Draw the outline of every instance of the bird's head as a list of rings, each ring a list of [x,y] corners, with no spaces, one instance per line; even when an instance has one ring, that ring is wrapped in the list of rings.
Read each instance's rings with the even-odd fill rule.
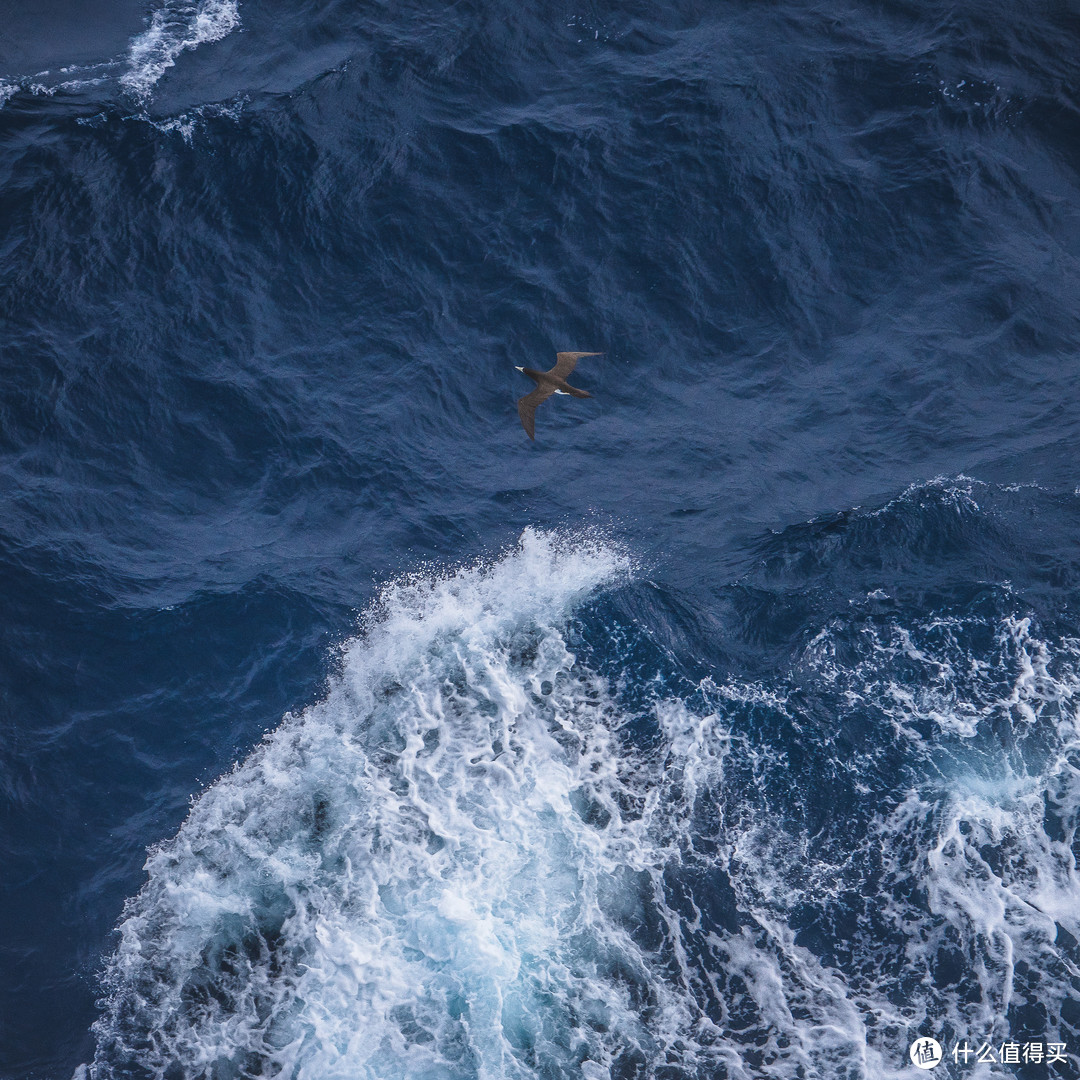
[[[515,364],[515,369],[519,371],[520,372],[524,372],[524,368],[521,366],[516,366]]]

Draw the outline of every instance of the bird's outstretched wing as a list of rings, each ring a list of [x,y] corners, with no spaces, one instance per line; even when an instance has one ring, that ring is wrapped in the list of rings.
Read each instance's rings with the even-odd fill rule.
[[[598,352],[558,352],[556,363],[549,373],[555,377],[565,379],[574,369],[579,358],[589,356],[604,355]]]
[[[537,406],[549,398],[554,392],[554,388],[539,386],[528,394],[520,398],[517,403],[519,415],[523,426],[530,439],[535,439],[535,413]]]

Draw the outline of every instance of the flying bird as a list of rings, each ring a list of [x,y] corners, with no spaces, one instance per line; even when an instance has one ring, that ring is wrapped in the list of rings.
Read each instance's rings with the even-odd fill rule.
[[[536,408],[554,394],[568,395],[580,398],[588,398],[593,396],[586,391],[570,386],[565,380],[574,369],[579,358],[589,356],[604,355],[598,352],[559,352],[557,356],[556,364],[550,369],[544,372],[522,367],[515,368],[534,380],[538,385],[532,392],[520,398],[517,403],[519,415],[523,426],[530,439],[535,439],[535,416]]]

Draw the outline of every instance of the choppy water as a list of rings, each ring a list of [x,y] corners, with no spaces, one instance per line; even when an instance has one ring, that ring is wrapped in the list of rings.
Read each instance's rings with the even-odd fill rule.
[[[11,1080],[278,1077],[360,1080],[674,1080],[916,1077],[907,1047],[929,1034],[950,1052],[933,1077],[1080,1077],[1080,620],[1078,61],[1080,19],[1066,5],[542,5],[127,3],[10,12],[0,44],[0,590],[0,918],[0,1075]],[[547,367],[557,349],[604,350],[574,372],[592,400],[554,399],[539,408],[535,445],[521,431],[513,401],[531,386],[512,366]],[[1064,1043],[1062,1062],[951,1062],[953,1044]]]

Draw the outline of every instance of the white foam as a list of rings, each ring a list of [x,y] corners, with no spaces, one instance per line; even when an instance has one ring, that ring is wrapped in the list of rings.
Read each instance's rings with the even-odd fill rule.
[[[1080,939],[1080,880],[1073,851],[1080,808],[1080,645],[1071,639],[1039,639],[1030,618],[1001,618],[989,653],[972,654],[964,633],[984,626],[979,617],[938,618],[911,627],[868,620],[861,629],[858,656],[840,668],[833,639],[841,627],[826,628],[808,647],[802,661],[841,694],[838,727],[854,712],[891,722],[893,739],[910,745],[909,756],[927,762],[923,782],[891,796],[852,848],[792,829],[799,816],[789,807],[781,816],[759,806],[744,820],[727,820],[733,864],[755,870],[735,876],[741,902],[782,945],[770,978],[779,986],[787,964],[800,977],[782,993],[787,1002],[815,978],[814,959],[796,949],[785,921],[803,904],[826,909],[846,890],[861,889],[871,870],[876,876],[872,922],[863,923],[854,942],[841,944],[851,955],[841,971],[828,972],[880,1031],[923,1033],[978,1043],[1014,1039],[1010,1009],[1034,1000],[1046,1016],[1044,1029],[1033,1034],[1047,1041],[1075,1041],[1062,1012],[1080,972],[1059,940],[1061,931]],[[764,786],[784,790],[782,754],[763,768]],[[955,977],[936,985],[929,975],[950,951],[956,958]],[[928,741],[915,729],[928,721],[937,730]],[[899,984],[906,986],[903,1008],[892,1005]],[[941,752],[951,738],[953,750],[951,766]],[[1034,740],[1026,758],[1015,745]],[[876,1065],[854,1075],[884,1075]],[[867,1049],[884,1051],[879,1033]],[[853,786],[864,795],[872,791],[866,784]],[[868,762],[851,759],[852,771]]]
[[[194,2],[169,2],[152,14],[149,27],[132,41],[126,60],[126,70],[120,79],[121,85],[143,103],[148,100],[154,87],[167,70],[173,66],[181,53],[224,38],[241,24],[238,0],[200,0]]]
[[[239,0],[169,0],[151,14],[148,27],[132,40],[125,57],[86,66],[71,65],[60,68],[58,72],[45,71],[0,82],[0,109],[18,92],[51,98],[59,91],[73,94],[106,84],[117,85],[143,105],[149,102],[157,83],[183,52],[220,40],[240,26]],[[170,130],[177,130],[189,141],[196,121],[203,115],[197,108],[191,114],[177,118]],[[201,109],[213,109],[214,105],[204,105]],[[226,112],[230,106],[217,106]]]
[[[16,94],[23,93],[38,97],[54,97],[58,92],[75,93],[101,85],[108,81],[108,70],[116,66],[111,64],[98,64],[83,68],[61,68],[61,74],[69,74],[74,71],[82,73],[82,77],[57,80],[52,72],[48,71],[39,72],[32,76],[21,76],[9,81],[0,80],[0,109]]]
[[[386,591],[365,635],[344,649],[342,674],[323,703],[284,722],[247,761],[204,793],[176,837],[150,854],[147,885],[128,907],[108,979],[112,999],[97,1031],[103,1048],[91,1075],[105,1077],[116,1060],[132,1056],[155,1077],[179,1061],[191,1075],[259,1060],[294,1077],[509,1077],[534,1075],[532,1061],[591,1078],[603,1077],[620,1055],[636,1052],[649,1060],[693,1056],[699,1013],[686,989],[657,975],[658,958],[635,942],[630,930],[657,889],[666,853],[650,839],[651,819],[662,812],[655,797],[638,798],[612,735],[619,722],[603,681],[577,669],[561,627],[576,600],[628,571],[626,556],[598,542],[525,533],[519,549],[489,567],[395,584]]]
[[[192,146],[197,133],[204,129],[207,121],[213,119],[227,119],[238,123],[248,99],[244,97],[229,103],[216,103],[196,107],[178,115],[156,120],[145,113],[129,118],[147,123],[156,130],[166,134],[178,134],[188,146]]]
[[[910,484],[901,495],[887,502],[878,508],[869,512],[869,517],[877,517],[894,513],[898,509],[918,503],[929,495],[955,510],[960,515],[979,511],[980,507],[975,498],[976,491],[988,489],[991,485],[960,473],[953,477],[939,476],[929,481]]]
[[[1077,643],[1042,641],[1030,619],[1002,619],[989,656],[968,653],[963,620],[867,622],[842,668],[834,624],[816,635],[791,682],[703,684],[693,699],[654,702],[655,749],[637,751],[622,735],[630,722],[609,685],[575,658],[569,617],[581,599],[629,574],[627,555],[598,539],[526,532],[518,548],[491,564],[391,584],[341,655],[341,671],[322,703],[284,721],[246,761],[204,793],[176,837],[150,853],[147,885],[127,906],[106,982],[108,997],[89,1080],[110,1080],[135,1062],[146,1077],[279,1075],[301,1080],[513,1080],[551,1076],[600,1080],[629,1076],[760,1080],[913,1077],[906,1050],[915,1034],[1005,1039],[1023,970],[1037,971],[1050,1039],[1059,1035],[1073,971],[1054,939],[1059,927],[1079,936],[1080,886],[1071,852],[1080,808]],[[838,725],[873,706],[885,746],[892,738],[926,769],[882,794],[852,842],[809,831],[801,811],[812,801],[792,771],[792,747],[855,773],[866,761],[842,755],[800,710],[808,692],[836,701]],[[793,912],[833,910],[872,881],[872,920],[836,942],[835,957],[797,941]],[[1007,724],[1018,738],[1039,735],[1050,752],[1028,769],[1002,751],[999,778],[940,768],[940,751],[994,754],[993,732]],[[928,974],[945,948],[963,953],[965,987],[935,984]],[[734,899],[725,916],[706,913],[727,890]],[[780,739],[762,737],[761,719],[775,719]],[[1048,805],[1060,818],[1060,836],[1045,825]],[[854,788],[873,797],[872,777]]]

